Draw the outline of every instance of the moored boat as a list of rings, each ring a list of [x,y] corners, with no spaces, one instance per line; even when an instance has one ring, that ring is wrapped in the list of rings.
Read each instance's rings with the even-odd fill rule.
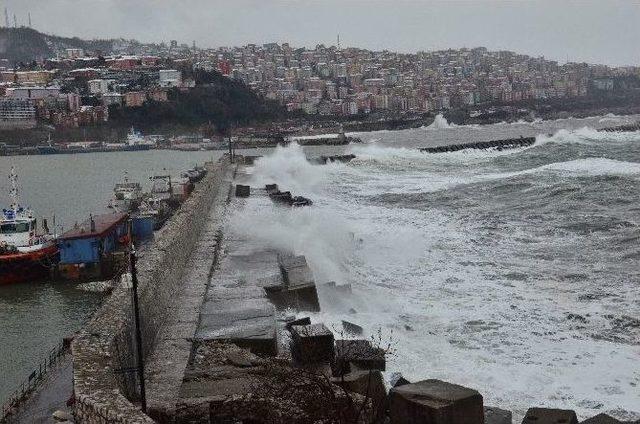
[[[43,220],[41,228],[38,228],[37,221],[32,211],[19,205],[18,198],[17,176],[13,168],[9,177],[11,184],[10,195],[13,201],[8,209],[3,209],[0,218],[0,285],[32,281],[45,278],[50,275],[51,270],[57,261],[59,252],[56,242],[56,236],[50,233],[46,220]]]
[[[108,207],[120,212],[129,212],[137,210],[143,199],[143,194],[141,185],[138,183],[129,181],[127,173],[125,171],[123,182],[116,184],[114,188],[114,197],[110,202]]]

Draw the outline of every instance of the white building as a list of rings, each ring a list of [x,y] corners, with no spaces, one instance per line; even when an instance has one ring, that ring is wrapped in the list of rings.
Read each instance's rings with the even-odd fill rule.
[[[6,89],[6,97],[9,97],[13,99],[43,99],[49,97],[59,97],[60,93],[60,87],[12,87]]]
[[[169,88],[172,87],[180,87],[182,82],[181,73],[179,70],[170,70],[159,70],[159,83],[161,87]]]
[[[36,126],[36,109],[33,101],[28,99],[5,98],[5,99],[0,100],[0,129],[32,128]]]
[[[71,59],[79,58],[85,55],[83,49],[75,48],[67,48],[66,51],[67,57]]]
[[[103,105],[107,107],[111,105],[122,105],[123,101],[123,97],[121,94],[117,93],[106,93],[102,95],[102,99]]]
[[[98,79],[88,80],[88,89],[91,94],[103,94],[109,92],[109,87],[113,82],[113,80]]]

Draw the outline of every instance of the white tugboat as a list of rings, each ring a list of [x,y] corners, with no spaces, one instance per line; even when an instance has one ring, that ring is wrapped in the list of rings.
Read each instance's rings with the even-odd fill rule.
[[[30,209],[22,207],[19,203],[17,175],[13,167],[9,178],[11,186],[10,195],[12,202],[9,208],[3,209],[0,218],[0,285],[31,281],[46,277],[49,273],[52,266],[58,261],[58,249],[55,235],[50,233],[46,220],[43,221],[41,230],[38,229],[37,221]]]

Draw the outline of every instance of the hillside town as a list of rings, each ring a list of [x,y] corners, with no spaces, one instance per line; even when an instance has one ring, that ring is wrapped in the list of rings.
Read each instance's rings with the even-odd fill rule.
[[[292,47],[288,44],[272,43],[231,48],[205,49],[178,43],[142,44],[134,41],[114,40],[111,51],[88,51],[78,48],[59,49],[54,56],[12,66],[5,59],[0,72],[0,130],[33,128],[41,124],[62,128],[93,126],[109,121],[111,113],[118,109],[121,115],[147,104],[171,102],[171,91],[189,92],[197,84],[189,75],[195,70],[216,71],[230,79],[241,81],[263,98],[276,101],[290,112],[329,117],[349,117],[373,114],[384,116],[433,113],[459,108],[472,116],[500,107],[561,99],[579,99],[592,95],[636,88],[640,70],[636,67],[614,68],[583,63],[567,63],[561,66],[558,62],[505,51],[490,51],[482,47],[408,54],[386,51],[373,51],[349,47],[319,45],[312,49]]]

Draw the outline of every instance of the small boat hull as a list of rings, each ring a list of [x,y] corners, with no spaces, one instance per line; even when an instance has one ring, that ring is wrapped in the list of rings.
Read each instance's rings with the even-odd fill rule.
[[[54,266],[60,257],[57,245],[52,245],[41,249],[25,253],[22,252],[10,253],[0,255],[0,285],[5,285],[44,280],[49,277]]]

